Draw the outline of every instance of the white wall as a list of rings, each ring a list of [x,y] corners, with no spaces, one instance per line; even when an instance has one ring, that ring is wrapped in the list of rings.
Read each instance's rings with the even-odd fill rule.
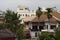
[[[29,10],[31,11],[27,10],[23,9],[25,10],[19,10],[21,9],[17,8],[18,15],[21,15],[20,18],[21,19],[25,18],[29,16],[30,17],[35,17],[36,15],[35,11]],[[26,17],[26,15],[27,15],[27,16]]]

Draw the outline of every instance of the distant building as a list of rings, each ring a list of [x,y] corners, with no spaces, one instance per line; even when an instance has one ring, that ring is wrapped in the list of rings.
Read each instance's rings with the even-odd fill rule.
[[[20,15],[20,20],[21,18],[23,23],[23,19],[27,17],[31,17],[31,18],[36,16],[36,15],[35,11],[31,10],[27,7],[25,6],[20,6],[20,4],[17,8],[18,15]]]

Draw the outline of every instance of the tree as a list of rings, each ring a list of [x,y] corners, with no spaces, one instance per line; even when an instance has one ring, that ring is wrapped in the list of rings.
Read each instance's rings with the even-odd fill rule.
[[[41,32],[43,33],[39,34],[39,40],[56,40],[54,35],[52,33],[48,32]]]
[[[56,40],[60,40],[60,28],[56,28],[55,30],[55,34]]]
[[[40,40],[60,40],[60,28],[56,28],[54,33],[48,32],[40,32],[42,33],[38,35],[39,39]]]
[[[52,8],[46,8],[47,12],[45,12],[48,19],[50,20],[50,18],[52,18],[51,12],[53,11]]]
[[[1,25],[0,23],[0,30],[4,28],[2,23]]]
[[[24,35],[23,31],[24,27],[24,25],[20,25],[20,28],[17,29],[17,36],[18,40],[22,40],[24,37],[23,33]]]
[[[4,22],[5,28],[6,28],[10,30],[14,33],[15,33],[18,38],[18,40],[21,40],[23,37],[23,28],[24,26],[20,24],[21,20],[18,19],[21,17],[16,15],[18,14],[13,11],[9,10],[8,9],[5,13],[5,24]]]
[[[47,16],[49,24],[50,26],[50,20],[52,17],[51,12],[52,14],[53,10],[52,8],[46,8],[47,12],[46,10],[45,15]],[[50,28],[50,27],[49,25],[48,28],[48,32]]]
[[[38,18],[42,15],[42,11],[40,10],[42,10],[39,6],[38,9],[36,11],[36,15]]]
[[[19,19],[20,16],[17,16],[17,13],[14,12],[10,10],[7,10],[5,14],[5,24],[6,24],[5,26],[6,26],[6,28],[9,28],[10,29],[11,28],[11,31],[13,27],[14,27],[15,30],[17,29],[18,25],[20,23],[20,20]],[[16,28],[14,26],[17,26]],[[12,26],[13,26],[13,27]]]

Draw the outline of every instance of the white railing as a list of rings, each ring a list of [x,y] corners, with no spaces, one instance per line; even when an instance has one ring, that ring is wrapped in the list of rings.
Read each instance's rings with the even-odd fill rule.
[[[52,29],[44,29],[40,31],[44,32],[54,32],[54,30]]]

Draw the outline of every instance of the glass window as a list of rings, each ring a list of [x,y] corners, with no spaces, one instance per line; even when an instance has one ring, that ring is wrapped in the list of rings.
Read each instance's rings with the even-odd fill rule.
[[[28,16],[29,16],[29,15],[28,14]]]
[[[60,24],[58,26],[60,29]]]
[[[30,15],[33,16],[34,16],[34,14]]]
[[[24,14],[23,15],[24,17]]]
[[[38,31],[38,27],[36,26],[32,26],[32,31]]]
[[[50,29],[52,29],[56,28],[56,25],[51,25]]]
[[[39,27],[40,32],[43,28],[44,30],[44,26],[39,26]]]
[[[26,16],[28,16],[27,13]]]
[[[19,9],[22,10],[24,9]]]
[[[45,25],[44,29],[48,29],[48,25]]]
[[[22,16],[22,14],[19,15]]]

